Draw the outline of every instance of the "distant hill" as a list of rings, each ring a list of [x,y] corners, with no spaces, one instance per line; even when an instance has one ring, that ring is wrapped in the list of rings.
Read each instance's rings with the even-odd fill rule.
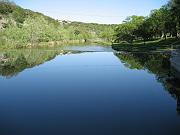
[[[73,22],[62,20],[56,20],[50,17],[46,16],[41,13],[35,12],[28,9],[24,9],[13,2],[11,2],[7,0],[0,0],[0,48],[12,48],[17,47],[15,48],[22,47],[27,45],[29,46],[36,45],[40,43],[50,43],[54,42],[59,43],[74,43],[91,41],[92,42],[111,42],[113,38],[114,32],[116,25],[107,25],[91,23]]]

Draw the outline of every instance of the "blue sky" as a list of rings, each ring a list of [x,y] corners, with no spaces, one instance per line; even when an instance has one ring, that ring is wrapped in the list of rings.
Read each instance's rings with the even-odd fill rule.
[[[56,19],[65,20],[78,21],[87,22],[91,22],[109,24],[118,24],[122,22],[127,16],[136,15],[142,15],[147,16],[150,12],[152,9],[156,9],[167,3],[168,0],[14,0],[14,2],[22,7],[43,13]]]

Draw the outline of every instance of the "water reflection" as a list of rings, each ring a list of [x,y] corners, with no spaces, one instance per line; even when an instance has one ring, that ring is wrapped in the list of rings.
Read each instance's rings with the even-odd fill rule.
[[[178,113],[180,109],[179,87],[178,80],[173,74],[177,75],[171,67],[170,59],[171,54],[118,54],[115,56],[113,52],[92,52],[60,56],[51,61],[56,55],[65,54],[60,51],[56,50],[49,51],[45,50],[18,50],[16,51],[7,51],[1,52],[1,76],[13,77],[9,79],[0,77],[1,90],[0,91],[0,134],[7,135],[32,135],[41,134],[46,135],[57,134],[70,135],[74,134],[83,135],[101,134],[105,135],[114,134],[135,134],[144,135],[161,134],[165,135],[171,133],[175,135],[179,135],[180,131],[179,127],[180,123],[180,118],[176,113],[176,101]],[[176,99],[175,100],[169,96],[169,92]],[[32,68],[42,63],[42,66]],[[21,72],[19,76],[13,76]],[[154,74],[159,82],[155,80]],[[22,71],[27,68],[31,68],[27,70]],[[168,92],[164,91],[165,87]],[[137,70],[129,70],[131,69],[139,69]],[[160,84],[162,83],[164,87]]]
[[[179,115],[180,113],[180,79],[178,74],[179,74],[171,65],[171,60],[170,62],[171,54],[172,53],[117,53],[116,56],[124,63],[125,67],[130,68],[128,69],[146,70],[150,73],[155,75],[157,80],[158,81],[163,84],[164,88],[177,100],[177,111]]]
[[[48,50],[39,50],[35,49],[37,50],[9,50],[1,51],[0,54],[0,76],[4,76],[5,77],[10,78],[17,75],[19,73],[26,69],[34,67],[44,63],[45,62],[54,59],[57,55],[61,54],[65,54],[67,52],[62,51]]]
[[[145,70],[146,70],[151,74],[157,75],[156,76],[157,81],[158,81],[163,84],[164,88],[177,100],[177,111],[180,115],[180,80],[179,76],[180,73],[175,70],[171,65],[171,60],[170,62],[171,54],[169,53],[118,53],[114,54],[119,58],[124,65],[126,67],[130,69]],[[37,49],[31,50],[25,49],[27,50],[11,50],[1,51],[0,54],[0,76],[3,76],[7,78],[11,78],[11,77],[15,76],[24,70],[30,68],[37,66],[53,59],[58,55],[60,54],[62,55],[68,53],[63,51],[57,50],[43,50]]]

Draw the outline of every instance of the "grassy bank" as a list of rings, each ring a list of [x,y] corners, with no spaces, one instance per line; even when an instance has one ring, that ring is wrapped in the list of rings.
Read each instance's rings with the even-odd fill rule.
[[[136,52],[140,52],[157,51],[166,51],[178,48],[180,47],[180,39],[173,38],[169,38],[165,40],[161,39],[159,39],[151,41],[148,41],[144,43],[144,41],[136,41],[132,44],[126,43],[121,43],[113,44],[112,47],[114,50],[119,51]]]
[[[58,48],[64,46],[69,46],[73,45],[73,46],[77,45],[79,46],[83,45],[81,46],[90,45],[95,45],[106,46],[110,46],[113,44],[109,42],[107,42],[93,41],[77,40],[60,40],[62,41],[57,41],[43,42],[31,44],[31,43],[24,44],[12,45],[13,44],[0,45],[0,50],[19,49],[39,49],[37,48],[41,49],[46,48],[46,49],[50,48],[48,49],[53,48]]]

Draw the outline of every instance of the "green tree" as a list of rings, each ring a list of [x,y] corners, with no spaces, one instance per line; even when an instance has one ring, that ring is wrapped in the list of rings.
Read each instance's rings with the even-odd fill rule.
[[[173,16],[175,17],[176,25],[176,29],[179,34],[180,30],[180,1],[178,0],[171,0],[170,3],[172,15]]]
[[[138,28],[139,29],[136,29],[134,33],[135,33],[136,37],[144,39],[143,40],[145,45],[145,42],[149,39],[153,37],[153,33],[152,29],[153,29],[151,25],[152,22],[151,21],[148,17]]]
[[[19,7],[17,7],[13,12],[13,14],[12,12],[13,17],[18,24],[22,24],[25,20],[26,14],[25,10]]]
[[[151,24],[149,24],[153,26],[153,31],[155,36],[164,38],[166,39],[168,33],[172,35],[173,35],[174,31],[175,31],[175,27],[176,25],[169,9],[168,5],[166,5],[161,8],[157,10],[153,10],[151,13],[150,17],[149,17],[151,20]]]
[[[14,3],[13,3],[8,0],[0,0],[0,13],[3,14],[7,15],[8,14],[12,13],[14,9]]]
[[[135,32],[138,28],[144,21],[145,17],[141,16],[133,16],[129,17],[121,24],[117,27],[116,32],[116,41],[126,41],[130,43],[134,42],[133,41],[136,37]]]

